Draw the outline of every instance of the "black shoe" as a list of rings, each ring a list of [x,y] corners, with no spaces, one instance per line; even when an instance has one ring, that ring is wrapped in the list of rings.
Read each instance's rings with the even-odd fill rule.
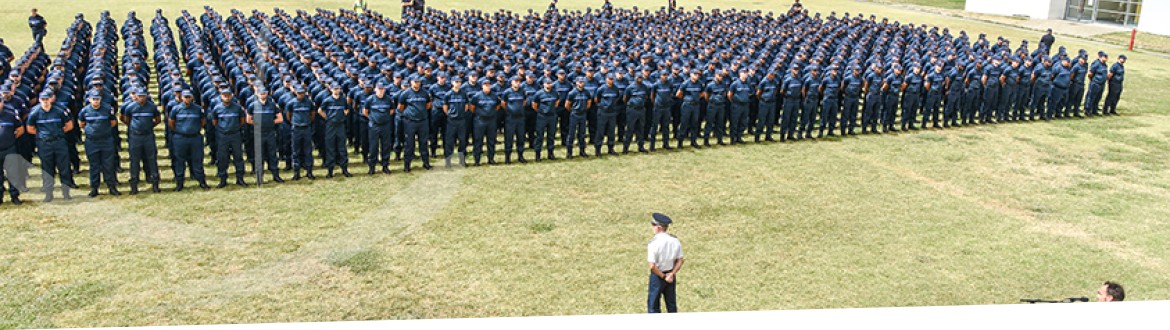
[[[88,197],[93,198],[98,196],[99,194],[98,189],[96,188],[94,188],[89,192]]]
[[[645,148],[640,147],[637,152],[644,153],[648,152],[649,151]]]
[[[578,153],[580,154],[579,156],[583,158],[589,158],[590,156],[583,150],[582,150]]]
[[[211,187],[205,182],[200,182],[199,185],[200,188],[204,190],[209,190]]]
[[[551,161],[553,160],[557,160],[558,159],[554,156],[556,155],[551,152],[549,152],[548,157],[547,159]]]
[[[423,167],[426,170],[431,170],[434,168],[429,164],[424,164]]]
[[[50,194],[46,194],[45,198],[41,201],[44,203],[48,203],[53,201],[53,196],[50,192]]]
[[[498,163],[493,159],[489,159],[488,162],[489,165],[497,165]]]
[[[15,205],[22,205],[23,203],[23,201],[18,197],[20,196],[12,196],[12,203]]]
[[[64,201],[65,200],[71,200],[72,198],[68,189],[63,189],[62,191]]]
[[[286,181],[281,178],[279,174],[274,172],[273,175],[273,181],[277,183],[283,183]]]
[[[219,184],[215,187],[221,189],[226,187],[228,185],[226,179],[221,179]],[[132,193],[133,195],[135,191],[133,187],[132,188]]]
[[[296,170],[294,171],[294,175],[292,178],[293,181],[298,181],[301,179],[301,175],[300,170]]]
[[[131,189],[129,193],[129,195],[137,195],[138,193],[138,188],[136,184],[131,184]]]
[[[243,178],[237,178],[235,184],[242,187],[248,187],[249,185],[245,182]]]
[[[175,192],[180,192],[184,190],[184,187],[182,183],[178,183],[174,189],[172,190]]]
[[[352,174],[348,171],[347,167],[343,167],[342,170],[342,175],[348,178],[348,177],[352,177]]]
[[[151,191],[155,193],[157,193],[161,192],[158,182],[153,182],[152,185]]]
[[[387,174],[391,174],[391,172],[388,166],[382,166],[381,171],[382,173]]]
[[[333,168],[329,168],[327,173],[326,178],[333,178],[334,176],[334,170]]]
[[[79,189],[79,187],[78,185],[74,183],[69,183],[71,184],[66,184],[65,186],[72,189]]]
[[[311,172],[307,172],[306,177],[307,178],[310,180],[315,180],[316,178],[314,174],[310,171]]]
[[[507,154],[505,157],[505,164],[511,164],[511,154]]]
[[[120,196],[121,194],[117,189],[117,188],[112,186],[108,188],[108,193],[113,196]]]
[[[618,153],[612,150],[611,150],[607,153],[608,155],[617,156],[618,154]]]
[[[375,166],[371,165],[368,169],[368,175],[374,175],[376,173],[375,168]]]
[[[529,162],[522,156],[518,158],[518,162],[522,164],[525,164]]]

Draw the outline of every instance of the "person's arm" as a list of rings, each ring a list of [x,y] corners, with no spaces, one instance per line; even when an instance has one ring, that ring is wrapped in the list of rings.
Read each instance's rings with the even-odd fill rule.
[[[680,257],[674,261],[674,267],[670,273],[666,274],[665,279],[667,283],[673,283],[675,279],[676,275],[681,269],[684,263],[684,258]]]
[[[661,278],[664,278],[668,276],[668,275],[662,272],[657,266],[654,262],[648,262],[651,272],[655,274],[657,276]]]

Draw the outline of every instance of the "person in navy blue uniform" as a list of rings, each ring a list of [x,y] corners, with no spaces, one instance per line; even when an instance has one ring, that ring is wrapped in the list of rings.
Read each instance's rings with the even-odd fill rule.
[[[291,129],[291,144],[293,168],[294,172],[293,180],[300,180],[302,168],[306,171],[306,177],[311,180],[315,179],[313,172],[313,155],[312,157],[314,129],[313,123],[316,116],[314,102],[307,95],[307,89],[299,84],[294,87],[296,97],[285,106],[286,116],[290,119]]]
[[[882,132],[898,131],[895,125],[896,114],[898,113],[900,97],[904,87],[904,72],[899,64],[894,63],[885,77],[884,103],[881,114],[879,115],[882,125]]]
[[[700,80],[702,74],[696,69],[690,70],[690,79],[681,84],[676,93],[676,98],[681,99],[680,116],[679,126],[676,130],[677,146],[681,148],[685,139],[689,139],[691,148],[700,148],[697,142],[700,120],[699,115],[702,102],[705,97],[705,87]]]
[[[1090,81],[1084,107],[1087,116],[1092,117],[1101,114],[1099,106],[1103,95],[1106,83],[1110,79],[1109,75],[1108,58],[1107,54],[1103,51],[1098,53],[1098,60],[1093,62],[1090,66],[1087,76]]]
[[[977,113],[982,107],[983,84],[984,66],[983,62],[977,60],[971,65],[969,65],[964,77],[965,81],[965,87],[962,112],[960,121],[962,125],[966,125],[975,124],[975,118]]]
[[[902,110],[901,117],[901,128],[903,131],[910,130],[917,130],[915,121],[919,110],[921,106],[923,92],[925,85],[925,80],[923,76],[921,67],[915,64],[911,66],[911,70],[905,76],[902,86],[903,93],[901,106]]]
[[[267,166],[267,170],[271,172],[273,181],[277,183],[283,183],[284,179],[280,176],[279,159],[277,155],[278,142],[277,125],[284,123],[283,112],[275,102],[269,98],[269,91],[265,88],[261,87],[256,89],[256,95],[253,100],[253,104],[248,107],[246,120],[247,124],[252,125],[255,129],[260,130],[260,144],[262,159]],[[263,176],[263,169],[258,169],[261,179]],[[261,180],[256,183],[261,184]]]
[[[8,172],[9,167],[15,167],[8,163],[10,156],[16,154],[16,143],[19,138],[25,134],[25,125],[21,122],[17,112],[8,110],[4,98],[0,98],[0,204],[3,204],[3,195],[5,188],[5,184],[7,184],[7,192],[10,197],[12,203],[16,205],[20,205],[24,202],[19,198],[20,190],[11,182],[9,177],[17,174]],[[19,156],[14,156],[12,161],[24,162]]]
[[[374,91],[362,104],[363,115],[367,118],[369,123],[368,134],[369,146],[368,163],[369,167],[368,174],[375,174],[375,166],[381,163],[381,172],[390,175],[389,162],[393,148],[395,105],[395,100],[388,90],[390,83],[380,79],[376,84]]]
[[[1069,92],[1069,97],[1067,101],[1068,112],[1073,116],[1079,118],[1083,118],[1081,112],[1081,108],[1085,93],[1085,79],[1088,72],[1087,58],[1082,48],[1082,54],[1075,58],[1071,71],[1071,75],[1072,83]]]
[[[1060,118],[1064,118],[1065,114],[1064,110],[1068,99],[1067,95],[1072,82],[1070,58],[1066,57],[1062,57],[1059,65],[1054,65],[1052,76],[1052,85],[1049,96],[1049,106],[1047,112],[1048,119]]]
[[[441,96],[444,100],[443,105],[443,113],[445,117],[446,126],[443,143],[446,168],[452,168],[452,157],[458,157],[459,165],[466,167],[466,158],[468,135],[468,120],[471,115],[468,109],[472,93],[469,88],[464,86],[463,77],[456,76],[451,79],[451,89]],[[556,132],[550,132],[550,136]]]
[[[547,153],[548,159],[552,160],[556,159],[554,152],[555,146],[555,135],[557,131],[556,126],[558,122],[558,112],[560,97],[558,93],[555,89],[555,83],[550,78],[545,78],[542,82],[544,88],[535,94],[532,98],[531,103],[536,114],[535,128],[536,132],[533,145],[535,153],[535,161],[540,162],[542,149],[547,148]]]
[[[842,102],[842,112],[840,118],[840,135],[856,135],[855,129],[857,125],[859,105],[865,80],[861,73],[861,67],[854,65],[849,69],[850,73],[846,74],[842,82],[843,95]]]
[[[616,75],[610,74],[606,76],[605,84],[597,89],[594,96],[597,107],[597,122],[595,132],[594,148],[596,156],[601,157],[601,149],[603,144],[608,145],[608,154],[613,155],[617,155],[615,150],[616,142],[615,137],[617,116],[619,107],[618,103],[623,94],[622,90],[617,87],[615,83]]]
[[[1020,72],[1018,60],[1013,57],[1009,57],[1007,61],[1002,65],[1003,69],[1003,86],[1001,90],[1000,103],[1000,111],[996,115],[996,122],[1009,122],[1014,120],[1014,111],[1018,98],[1017,94],[1020,86]]]
[[[525,105],[527,102],[527,97],[522,86],[521,78],[518,76],[511,77],[511,87],[502,91],[501,98],[504,104],[504,144],[505,164],[511,164],[512,154],[513,150],[517,151],[519,163],[528,163],[524,156],[525,126]]]
[[[496,147],[498,127],[497,117],[502,105],[500,100],[494,91],[490,80],[485,79],[481,83],[481,91],[472,94],[469,104],[469,110],[474,113],[473,142],[473,156],[475,166],[479,166],[486,144],[488,164],[496,164],[494,159]]]
[[[651,90],[651,98],[654,102],[654,112],[649,123],[649,144],[651,144],[651,151],[655,151],[655,142],[661,132],[662,138],[662,149],[671,150],[675,148],[670,145],[670,126],[673,122],[672,116],[673,114],[672,110],[675,104],[674,93],[676,86],[673,81],[670,81],[670,70],[662,69],[659,73],[659,81],[654,83]]]
[[[639,152],[648,152],[644,145],[646,132],[646,114],[648,106],[650,102],[649,98],[651,93],[650,87],[645,84],[643,76],[639,75],[635,75],[634,81],[625,88],[624,95],[624,102],[626,105],[626,125],[623,143],[623,154],[628,153],[632,142],[636,139],[637,147]]]
[[[800,68],[794,65],[790,68],[790,72],[783,80],[781,84],[781,92],[784,96],[783,107],[781,122],[781,141],[793,140],[797,140],[797,123],[802,103],[804,87],[804,80],[799,74]]]
[[[41,161],[43,191],[46,195],[44,202],[51,202],[53,198],[53,191],[55,187],[54,178],[59,177],[62,188],[63,199],[71,199],[69,189],[75,189],[79,187],[74,183],[65,143],[65,133],[74,129],[72,119],[64,108],[54,104],[55,94],[52,90],[47,89],[39,95],[39,102],[29,110],[25,125],[26,132],[36,137],[37,154]]]
[[[125,104],[121,112],[121,121],[128,126],[128,134],[130,165],[130,175],[131,195],[137,194],[142,170],[144,166],[146,179],[150,183],[152,192],[160,192],[159,185],[160,177],[157,162],[157,146],[154,129],[161,121],[161,114],[154,103],[149,97],[144,88],[140,88],[133,92],[133,101]]]
[[[776,72],[773,70],[767,73],[764,79],[760,81],[756,89],[756,95],[759,102],[759,107],[754,135],[754,142],[761,142],[761,135],[765,136],[765,141],[771,142],[775,141],[773,137],[775,123],[777,119],[777,111],[780,88],[780,81],[778,80]]]
[[[1111,67],[1108,73],[1108,89],[1102,109],[1102,114],[1107,115],[1117,115],[1117,105],[1122,92],[1125,75],[1125,64],[1127,60],[1127,56],[1123,54],[1118,56],[1117,61]]]
[[[928,123],[934,128],[940,128],[940,107],[942,103],[946,77],[943,72],[943,65],[934,65],[929,68],[924,81],[924,88],[926,91],[926,97],[923,105],[922,122],[921,128],[926,130]]]
[[[244,179],[245,173],[245,167],[242,155],[243,150],[241,132],[242,127],[246,120],[246,114],[240,105],[235,101],[233,93],[229,89],[224,89],[219,92],[221,97],[219,102],[208,114],[215,129],[217,148],[217,177],[221,180],[216,188],[223,188],[227,186],[228,171],[230,162],[234,165],[236,172],[236,185],[244,187],[248,186]]]
[[[1052,65],[1051,61],[1048,57],[1044,57],[1042,65],[1037,65],[1032,74],[1031,79],[1034,85],[1033,90],[1032,107],[1032,111],[1030,115],[1030,120],[1036,120],[1036,117],[1040,117],[1043,120],[1048,120],[1047,112],[1050,90],[1052,86]]]
[[[405,151],[404,172],[409,173],[411,169],[411,165],[415,155],[416,144],[423,163],[423,169],[431,170],[428,141],[429,135],[429,124],[427,120],[427,114],[432,105],[432,97],[426,90],[422,89],[423,78],[416,75],[410,78],[410,88],[401,92],[397,100],[399,116],[403,118],[405,134]]]
[[[447,78],[445,73],[441,72],[435,75],[436,82],[427,88],[428,92],[432,97],[432,105],[429,116],[429,139],[430,155],[437,155],[438,148],[445,139],[446,122],[447,118],[444,114],[444,108],[445,96],[452,87]]]
[[[946,87],[946,101],[943,114],[943,127],[948,128],[954,125],[958,125],[960,114],[966,107],[962,104],[965,99],[965,78],[966,62],[959,61],[947,74],[945,83]]]
[[[743,138],[744,133],[747,129],[748,117],[753,96],[756,94],[755,87],[747,70],[740,70],[738,79],[730,85],[727,98],[732,102],[728,114],[728,120],[730,124],[730,136],[731,144],[740,144],[744,143]]]
[[[89,173],[90,189],[89,197],[95,197],[99,194],[98,190],[101,185],[103,177],[108,188],[109,194],[116,196],[121,195],[116,186],[117,181],[115,167],[117,149],[114,144],[114,129],[117,125],[117,120],[114,115],[111,107],[102,103],[102,94],[92,90],[87,96],[89,103],[86,107],[82,108],[78,116],[80,128],[85,131],[85,153],[90,165]]]
[[[882,73],[882,68],[876,63],[866,72],[864,89],[866,93],[861,123],[863,135],[871,131],[874,133],[878,133],[878,119],[883,110],[884,104],[882,96],[882,92],[886,87],[885,77]]]
[[[584,157],[590,156],[586,152],[587,114],[592,106],[593,98],[593,94],[586,89],[585,85],[586,81],[586,77],[578,77],[576,80],[576,88],[570,91],[566,99],[566,106],[570,111],[570,124],[569,137],[566,144],[566,156],[569,160],[573,158],[573,148],[575,144],[579,149],[579,156]]]
[[[707,104],[703,136],[704,142],[704,146],[710,146],[710,139],[713,132],[718,145],[726,145],[723,140],[726,129],[729,100],[728,96],[729,86],[725,79],[723,72],[715,72],[713,80],[707,84],[704,93]]]
[[[324,166],[328,169],[326,178],[333,178],[335,167],[340,167],[344,176],[349,177],[353,176],[348,172],[348,154],[346,128],[346,124],[348,120],[349,106],[346,96],[342,94],[342,88],[340,84],[335,83],[330,86],[331,95],[323,100],[318,109],[318,115],[325,124],[325,157]]]
[[[819,65],[814,64],[807,67],[808,73],[804,76],[804,80],[802,89],[803,97],[800,123],[797,132],[797,139],[806,138],[813,138],[812,131],[814,128],[822,98],[822,85],[824,78],[821,74]]]
[[[31,14],[28,19],[28,24],[32,33],[35,45],[39,45],[42,44],[43,38],[47,32],[47,21],[39,14],[37,8],[31,9]]]
[[[985,66],[985,70],[983,74],[982,83],[984,85],[983,102],[984,105],[979,114],[979,122],[982,124],[994,123],[993,115],[998,115],[1002,111],[1000,99],[1001,93],[1003,89],[1004,76],[1000,58],[997,56],[991,59],[990,65]]]
[[[203,110],[194,100],[194,95],[189,89],[182,89],[181,94],[182,102],[172,109],[168,117],[167,125],[171,127],[172,135],[172,146],[171,150],[172,166],[174,173],[174,179],[176,184],[175,191],[183,191],[185,182],[186,174],[189,168],[192,178],[199,182],[199,187],[205,190],[210,188],[206,183],[203,161],[205,157],[203,139],[201,129],[206,123],[206,115]]]

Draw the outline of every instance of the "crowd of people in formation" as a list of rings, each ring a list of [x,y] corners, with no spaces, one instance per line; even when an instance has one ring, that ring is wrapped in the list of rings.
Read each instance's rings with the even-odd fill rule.
[[[351,149],[370,174],[391,173],[391,162],[401,161],[401,171],[432,168],[432,156],[441,156],[446,167],[498,163],[497,148],[502,133],[502,163],[611,155],[667,149],[822,137],[1116,114],[1125,74],[1123,54],[1110,66],[1108,55],[1018,43],[937,27],[848,14],[812,14],[800,6],[779,15],[757,11],[613,8],[581,11],[510,12],[446,11],[408,6],[400,22],[369,11],[228,12],[225,16],[206,6],[201,14],[184,11],[171,22],[160,10],[146,23],[130,12],[119,28],[107,11],[92,26],[79,14],[52,60],[37,43],[13,64],[2,87],[4,114],[0,119],[0,153],[40,158],[46,201],[53,198],[54,181],[59,181],[66,198],[81,165],[78,144],[84,143],[92,197],[104,182],[110,194],[118,195],[121,158],[129,157],[129,194],[139,193],[140,183],[160,192],[159,149],[169,150],[176,191],[191,183],[210,189],[203,166],[214,163],[218,187],[247,184],[246,165],[261,157],[260,177],[282,183],[282,166],[294,179],[316,179],[315,170],[350,177]],[[8,188],[14,200],[21,189]]]

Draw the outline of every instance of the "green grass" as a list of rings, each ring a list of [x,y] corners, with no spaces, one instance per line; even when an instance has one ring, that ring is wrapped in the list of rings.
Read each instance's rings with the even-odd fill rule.
[[[1135,40],[1135,48],[1165,53],[1170,53],[1170,36],[1139,32]],[[1128,47],[1132,33],[1130,31],[1111,33],[1094,36],[1106,42],[1123,47]]]
[[[966,0],[868,0],[883,3],[890,3],[907,4],[932,7],[935,7],[947,9],[956,9],[960,10],[964,9]]]
[[[0,208],[0,328],[154,325],[628,313],[643,312],[646,272],[644,258],[650,212],[663,212],[677,219],[672,229],[686,246],[688,266],[679,276],[680,309],[702,311],[1013,303],[1024,297],[1052,298],[1088,295],[1105,279],[1125,283],[1133,300],[1170,299],[1170,205],[1165,202],[1170,195],[1170,109],[1162,92],[1170,80],[1170,59],[1132,53],[1119,117],[974,127],[813,142],[753,145],[495,167],[293,182],[256,188],[139,195]],[[1022,40],[1031,32],[861,2],[807,0],[812,11],[850,10]],[[188,2],[95,1],[41,7],[52,24],[48,45],[60,45],[60,30],[76,10],[96,17],[98,8],[109,8],[119,20],[130,7],[148,15],[154,7],[199,8]],[[0,18],[0,32],[15,50],[27,46],[24,9],[37,2],[18,0]],[[544,7],[545,2],[451,1],[452,8]],[[704,7],[781,9],[764,2],[704,1]],[[260,1],[247,6],[298,8],[308,4]],[[1062,45],[1095,50],[1098,44],[1063,38]],[[211,5],[224,12],[233,2],[211,1]],[[349,3],[333,1],[313,4],[337,8]]]

